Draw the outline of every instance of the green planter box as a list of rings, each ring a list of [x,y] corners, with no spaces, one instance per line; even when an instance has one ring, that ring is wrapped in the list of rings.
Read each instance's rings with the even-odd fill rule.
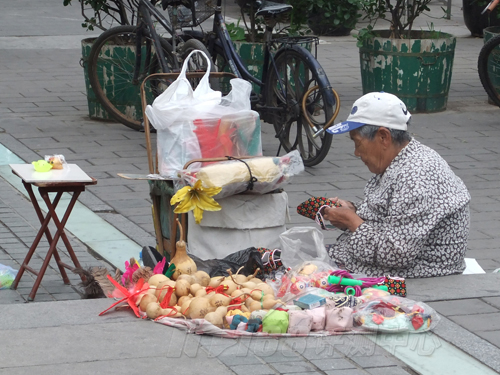
[[[431,37],[430,32],[418,32],[421,39],[388,39],[389,32],[381,32],[381,37],[376,37],[365,42],[359,51],[363,93],[375,91],[384,91],[397,95],[407,106],[410,111],[416,113],[428,113],[442,111],[446,108],[451,79],[456,40],[451,34],[440,33],[440,39],[425,39]]]
[[[112,63],[108,67],[104,67],[102,74],[105,74],[105,84],[103,88],[109,97],[109,93],[113,93],[114,104],[120,106],[130,114],[137,120],[142,119],[142,106],[140,94],[140,86],[127,85],[126,89],[123,88],[123,82],[130,82],[130,72],[114,71]],[[89,118],[115,121],[106,111],[96,97],[89,80],[88,73],[88,60],[95,37],[82,40],[82,56],[89,111]],[[135,65],[135,46],[119,45],[109,45],[105,51],[106,55],[110,60],[115,59],[122,61],[128,61],[131,67]],[[122,74],[124,79],[119,79]]]
[[[233,44],[237,53],[241,58],[248,70],[252,75],[254,77],[260,80],[262,78],[263,68],[264,55],[265,51],[263,43],[255,43],[239,41],[233,41]],[[260,94],[260,87],[252,82],[253,90],[256,94]]]
[[[90,84],[88,73],[88,60],[92,46],[92,45],[96,38],[88,38],[81,41],[81,45],[82,49],[82,65],[84,69],[84,74],[85,84],[87,95],[88,108],[89,112],[89,116],[91,119],[114,120],[105,110],[97,99],[93,90]]]

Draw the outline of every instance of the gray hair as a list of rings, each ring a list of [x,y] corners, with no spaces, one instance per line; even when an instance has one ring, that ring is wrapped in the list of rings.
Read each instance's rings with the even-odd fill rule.
[[[399,130],[395,129],[387,128],[390,132],[392,138],[392,142],[396,144],[400,145],[408,141],[411,141],[411,136],[409,132],[404,130]],[[373,140],[377,132],[381,126],[371,125],[364,125],[356,129],[361,137],[371,140]]]

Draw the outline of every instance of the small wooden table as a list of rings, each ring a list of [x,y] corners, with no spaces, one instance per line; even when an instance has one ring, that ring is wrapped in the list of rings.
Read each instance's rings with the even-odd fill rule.
[[[22,179],[23,184],[27,191],[41,224],[40,228],[22,264],[10,289],[16,289],[25,270],[34,273],[37,277],[28,298],[29,301],[33,301],[52,256],[53,255],[65,284],[70,284],[65,268],[72,270],[79,268],[80,264],[65,233],[64,228],[74,206],[81,192],[85,191],[85,186],[97,184],[97,180],[89,176],[75,164],[66,164],[62,170],[53,169],[48,172],[36,172],[32,164],[10,164],[13,173]],[[36,271],[28,265],[44,233],[50,246],[40,270]],[[58,217],[55,210],[64,192],[73,193],[72,197],[61,220]],[[70,266],[62,262],[56,248],[60,237],[63,241],[75,267]],[[39,192],[47,207],[48,211],[45,218],[34,194],[32,186],[38,187]],[[51,218],[57,229],[56,234],[52,236],[48,227]],[[57,193],[51,202],[49,193]]]

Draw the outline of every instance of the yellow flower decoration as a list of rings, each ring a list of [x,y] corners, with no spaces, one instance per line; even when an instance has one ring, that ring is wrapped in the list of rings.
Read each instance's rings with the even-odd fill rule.
[[[212,197],[220,192],[222,188],[206,188],[202,186],[202,181],[198,180],[193,187],[189,186],[184,187],[177,192],[171,199],[170,203],[173,205],[179,202],[174,211],[176,213],[184,213],[193,210],[196,223],[199,224],[203,217],[203,211],[220,211],[221,207]]]

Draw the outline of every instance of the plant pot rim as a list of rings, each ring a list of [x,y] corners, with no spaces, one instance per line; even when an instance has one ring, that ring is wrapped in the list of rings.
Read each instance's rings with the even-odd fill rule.
[[[418,30],[411,30],[411,39],[404,39],[390,38],[389,36],[392,30],[386,29],[379,30],[374,30],[375,33],[379,33],[383,35],[376,35],[370,39],[377,39],[396,40],[401,41],[424,40],[429,40],[427,39],[438,40],[450,39],[453,40],[457,38],[453,35],[445,32],[438,31],[430,32],[432,31]],[[416,34],[429,35],[433,33],[439,33],[439,38],[425,37],[412,37]]]
[[[500,33],[500,26],[490,26],[485,28],[482,30],[485,31],[492,33]]]

